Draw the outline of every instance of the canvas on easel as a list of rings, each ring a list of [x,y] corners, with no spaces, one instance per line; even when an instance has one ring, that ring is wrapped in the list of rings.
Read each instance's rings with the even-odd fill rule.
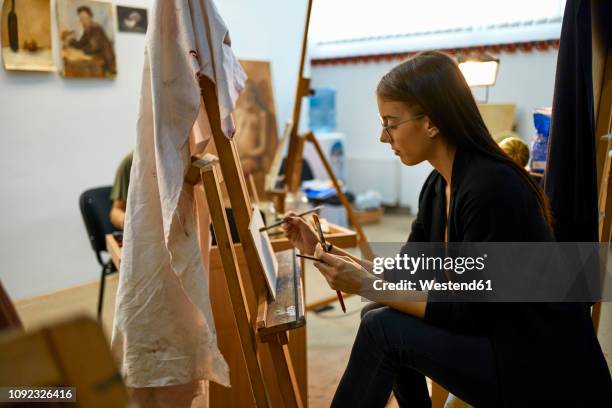
[[[265,179],[265,190],[268,192],[272,192],[278,188],[278,183],[281,179],[280,171],[282,163],[282,159],[287,149],[289,138],[293,128],[293,124],[291,120],[286,122],[282,137],[278,145],[271,164]]]
[[[242,170],[246,178],[251,180],[255,186],[254,195],[263,199],[267,196],[264,187],[265,177],[268,172],[274,156],[278,143],[277,127],[272,82],[271,63],[267,61],[240,60],[240,64],[247,75],[245,85],[236,103],[236,109],[233,115],[236,127],[236,132],[234,139],[240,159]]]
[[[258,208],[253,204],[251,219],[249,226],[250,233],[251,233],[258,257],[261,263],[265,273],[266,283],[273,300],[276,298],[276,285],[278,277],[278,262],[266,230],[260,231],[261,228],[265,227],[264,221]]]

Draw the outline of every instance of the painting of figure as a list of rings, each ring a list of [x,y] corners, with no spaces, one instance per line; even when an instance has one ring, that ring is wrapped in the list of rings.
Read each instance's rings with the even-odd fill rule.
[[[67,77],[100,78],[115,78],[117,71],[114,44],[115,37],[113,5],[109,2],[85,0],[57,0],[57,6],[59,35],[62,45],[63,75]]]
[[[235,142],[237,147],[243,171],[246,177],[253,176],[259,197],[262,198],[266,196],[264,189],[265,176],[270,168],[278,143],[278,139],[272,83],[270,63],[266,61],[253,61],[241,60],[240,63],[248,77],[244,89],[240,95],[234,114],[236,126]]]
[[[1,31],[2,57],[5,69],[10,70],[33,71],[55,71],[55,66],[52,58],[50,0],[5,0],[2,7],[0,25]]]

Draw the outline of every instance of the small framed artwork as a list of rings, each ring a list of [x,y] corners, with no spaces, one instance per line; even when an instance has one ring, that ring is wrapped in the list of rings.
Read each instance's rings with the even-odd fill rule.
[[[115,78],[117,72],[115,46],[114,15],[114,10],[111,2],[90,0],[57,0],[58,27],[62,48],[61,54],[63,63],[63,69],[62,74],[66,77],[95,78]]]
[[[51,33],[51,16],[49,0],[5,0],[0,13],[1,17],[0,25],[1,31],[2,55],[5,69],[9,70],[30,71],[54,71],[55,67],[52,56]]]
[[[121,32],[142,33],[142,34],[146,33],[148,22],[147,10],[142,8],[138,8],[122,6],[117,6],[117,12],[118,30]]]

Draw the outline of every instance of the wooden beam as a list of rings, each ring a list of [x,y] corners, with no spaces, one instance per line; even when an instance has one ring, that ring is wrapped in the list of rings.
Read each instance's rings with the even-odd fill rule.
[[[611,121],[610,108],[612,105],[612,53],[608,52],[605,58],[605,65],[603,77],[601,84],[601,89],[599,93],[600,97],[598,104],[595,132],[595,136],[597,164],[597,180],[599,186],[602,182],[603,170],[607,152],[611,147],[610,140],[601,137],[610,133]]]
[[[267,373],[276,377],[278,381],[280,396],[285,407],[302,407],[301,397],[290,357],[287,353],[278,351],[284,348],[275,338],[265,344],[272,358],[271,367],[265,362],[261,364],[261,354],[256,350],[257,341],[250,337],[256,333],[258,306],[270,298],[265,278],[265,273],[249,228],[252,210],[244,175],[236,146],[231,138],[226,137],[222,129],[215,84],[205,76],[200,76],[199,81],[202,98],[209,120],[222,174],[227,186],[232,186],[227,190],[240,240],[249,273],[245,274],[243,270],[238,268],[233,244],[226,219],[216,175],[216,167],[206,167],[202,175],[217,239],[219,249],[222,253],[222,260],[225,273],[229,273],[228,290],[231,284],[232,307],[242,299],[244,310],[235,310],[236,323],[240,322],[242,347],[245,357],[249,359],[249,375],[254,379],[262,378],[261,382],[252,383],[252,390],[258,400],[256,406],[271,406],[275,396],[267,394],[269,390],[264,384],[262,389],[263,378],[268,378]],[[237,288],[236,280],[243,283],[240,292]],[[253,289],[250,294],[245,290],[248,286]],[[264,329],[268,329],[267,320]],[[206,172],[212,172],[212,176]]]
[[[601,80],[601,87],[594,90],[595,98],[598,94],[600,99],[595,101],[596,113],[595,138],[596,150],[596,162],[597,180],[599,191],[598,207],[599,211],[599,241],[609,243],[612,235],[612,199],[610,195],[612,191],[612,183],[610,179],[612,175],[612,159],[611,155],[612,145],[612,52],[594,47],[594,52],[599,51],[598,55],[594,55],[594,64],[603,65],[603,74]],[[592,306],[592,321],[596,334],[599,328],[601,315],[601,301]],[[601,288],[605,287],[604,282],[608,251],[605,251],[601,262],[603,270]],[[598,42],[594,39],[594,45]]]
[[[292,116],[293,127],[290,134],[289,144],[287,156],[285,163],[285,184],[289,192],[295,193],[299,187],[300,182],[302,153],[299,149],[298,133],[301,110],[302,99],[311,93],[310,86],[310,79],[303,76],[310,20],[312,5],[312,0],[308,0],[301,50],[293,111]],[[300,172],[298,173],[298,167],[300,167]]]
[[[259,259],[249,228],[252,210],[248,192],[237,149],[232,139],[226,137],[222,130],[215,84],[205,76],[201,76],[200,81],[201,93],[210,123],[217,152],[219,156],[220,165],[226,185],[232,187],[227,189],[238,232],[248,266],[250,280],[254,289],[256,299],[265,293],[267,297],[268,290],[265,281],[264,271]],[[251,316],[255,315],[256,301],[249,305]]]
[[[216,163],[212,163],[200,168],[200,169],[216,239],[224,269],[229,297],[232,305],[234,320],[240,339],[241,349],[247,368],[247,374],[250,380],[252,393],[256,406],[261,407],[271,406],[264,382],[260,364],[257,357],[257,343],[254,337],[252,328],[249,323],[249,312],[246,307],[246,299],[238,268],[238,263],[231,237],[229,233],[230,229],[225,210],[222,205],[222,197],[218,182]]]
[[[302,408],[303,405],[299,388],[295,375],[290,354],[286,344],[286,333],[281,333],[279,338],[267,343],[273,360],[276,366],[276,370],[277,380],[282,397],[284,407],[295,408]]]

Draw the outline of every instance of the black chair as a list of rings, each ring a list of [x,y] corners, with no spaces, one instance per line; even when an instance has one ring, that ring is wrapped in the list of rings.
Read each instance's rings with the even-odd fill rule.
[[[301,177],[300,181],[304,182],[302,181],[310,180],[314,179],[314,174],[310,165],[308,161],[304,157],[302,163],[302,168]],[[282,159],[281,165],[279,169],[279,178],[284,175],[285,171],[286,163],[286,157]],[[283,186],[279,186],[280,189]]]
[[[119,230],[112,225],[110,221],[110,213],[112,206],[110,195],[112,187],[106,186],[97,188],[90,189],[82,193],[79,200],[80,209],[89,238],[90,243],[95,253],[98,262],[102,268],[97,312],[99,321],[101,318],[105,286],[105,277],[117,271],[117,270],[111,259],[104,261],[102,256],[102,252],[107,252],[105,235]]]

